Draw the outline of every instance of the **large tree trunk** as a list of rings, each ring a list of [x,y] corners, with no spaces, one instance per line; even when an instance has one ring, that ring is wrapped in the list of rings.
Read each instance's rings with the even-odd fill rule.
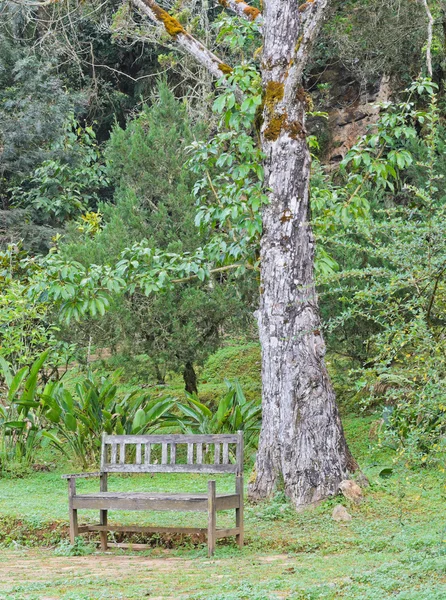
[[[249,486],[250,496],[255,499],[270,496],[279,481],[283,481],[286,493],[297,506],[313,503],[338,491],[339,482],[357,467],[346,443],[331,384],[324,361],[325,347],[321,333],[317,297],[314,284],[314,243],[309,220],[309,194],[310,158],[304,125],[306,96],[301,82],[310,49],[330,0],[308,0],[300,4],[295,0],[265,0],[262,17],[243,2],[219,1],[245,18],[257,20],[264,33],[262,72],[265,99],[261,136],[265,159],[265,188],[269,191],[270,202],[263,215],[263,233],[261,245],[261,302],[259,310],[259,326],[262,351],[263,419],[254,482]],[[132,0],[133,4],[155,22],[164,25],[165,30],[217,78],[223,73],[230,72],[230,68],[198,42],[152,0]]]
[[[263,82],[265,99],[262,132],[262,143],[265,154],[265,188],[270,190],[270,202],[263,213],[263,233],[261,245],[261,298],[258,320],[262,350],[263,418],[254,481],[248,490],[252,499],[270,496],[278,483],[283,481],[285,492],[296,506],[310,504],[337,492],[339,484],[355,467],[345,439],[331,384],[324,361],[325,347],[321,332],[317,296],[314,283],[314,242],[310,225],[309,196],[310,158],[304,125],[306,96],[301,85],[302,66],[299,62],[300,43],[304,37],[298,3],[294,0],[266,0],[264,12]]]

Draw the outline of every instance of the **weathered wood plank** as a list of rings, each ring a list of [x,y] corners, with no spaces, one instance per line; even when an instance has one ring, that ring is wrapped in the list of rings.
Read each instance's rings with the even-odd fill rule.
[[[176,464],[176,444],[172,443],[174,444],[170,444],[170,463],[172,464]]]
[[[216,465],[220,464],[220,443],[215,443],[214,446],[214,464]]]
[[[196,463],[198,464],[202,464],[203,460],[203,444],[201,443],[197,443],[196,446]]]
[[[112,443],[111,456],[111,464],[115,465],[117,462],[117,445],[116,443]]]
[[[193,452],[194,444],[192,443],[188,443],[187,448],[187,463],[190,465],[194,464],[193,463]]]
[[[107,491],[108,477],[107,473],[102,473],[100,481],[100,492],[106,493]],[[100,532],[100,546],[103,551],[107,550],[107,530]],[[100,510],[100,524],[105,527],[107,526],[108,518],[108,510]]]
[[[206,473],[210,474],[225,473],[237,473],[237,465],[235,464],[220,465],[208,464],[164,464],[146,464],[142,465],[130,464],[125,465],[117,464],[104,465],[104,472],[115,473],[176,473]]]
[[[229,444],[227,443],[223,443],[223,456],[222,463],[225,464],[229,464]]]
[[[207,497],[205,495],[201,498],[197,497],[187,499],[173,496],[169,498],[164,498],[148,497],[144,494],[124,494],[120,496],[116,495],[111,497],[107,496],[93,495],[77,496],[73,498],[73,509],[126,510],[134,510],[183,511],[197,511],[206,512],[208,505]]]
[[[221,496],[216,496],[216,504],[217,510],[224,510],[235,509],[239,508],[240,503],[240,499],[238,495],[234,494],[233,495]]]
[[[229,528],[227,529],[216,529],[215,535],[217,539],[219,539],[232,536],[237,536],[239,532],[239,528]]]
[[[101,472],[92,472],[90,473],[69,474],[65,474],[61,476],[62,479],[81,478],[97,477],[101,476]]]
[[[179,527],[163,527],[141,526],[117,526],[109,524],[111,525],[92,525],[78,526],[79,533],[112,531],[122,533],[151,533],[155,534],[160,533],[176,533],[188,535],[207,533],[207,528]],[[218,539],[237,535],[240,529],[236,528],[228,528],[226,529],[216,529],[215,536]]]
[[[150,464],[151,456],[151,444],[149,443],[145,443],[145,465],[149,465]]]
[[[125,464],[125,443],[126,442],[122,441],[120,443],[120,464],[123,465]]]
[[[208,556],[211,557],[214,553],[215,549],[216,535],[216,483],[213,479],[212,481],[208,481],[208,499],[207,503],[208,517]]]
[[[140,443],[136,444],[136,464],[141,464],[142,462],[142,455],[141,448],[142,450],[142,445],[143,444]]]
[[[159,444],[164,442],[181,444],[190,443],[213,443],[217,442],[221,443],[225,442],[230,443],[237,443],[239,440],[239,434],[158,434],[160,435],[153,434],[151,435],[107,435],[103,438],[106,444],[120,443],[123,442],[131,444],[140,443],[154,443]]]
[[[244,543],[244,489],[243,476],[240,475],[236,477],[236,493],[239,498],[239,505],[236,509],[236,526],[239,530],[237,535],[236,540],[240,548],[242,548]]]
[[[167,443],[162,443],[162,465],[166,465],[168,462],[167,457],[168,459],[168,447]]]
[[[78,535],[78,522],[77,511],[74,505],[74,499],[76,492],[76,481],[73,477],[68,480],[69,498],[69,515],[70,529],[69,527],[70,542],[72,545],[75,543],[75,539]]]
[[[238,476],[243,474],[244,454],[244,450],[243,431],[239,431],[238,433],[237,448],[236,454],[237,468],[237,472]]]
[[[104,443],[105,433],[102,434],[101,453],[101,460],[100,465],[101,463],[101,468],[102,470],[102,466],[107,462],[107,445]]]
[[[208,528],[206,528],[170,527],[137,526],[128,525],[130,526],[117,526],[109,524],[104,526],[100,525],[88,525],[79,527],[79,532],[110,531],[128,533],[174,533],[191,534],[206,533]]]

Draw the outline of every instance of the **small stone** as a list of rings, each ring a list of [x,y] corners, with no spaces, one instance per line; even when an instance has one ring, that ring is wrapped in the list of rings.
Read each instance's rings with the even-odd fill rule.
[[[363,497],[361,487],[357,483],[352,480],[345,480],[340,483],[339,487],[343,494],[345,498],[355,503],[360,503]]]
[[[333,520],[340,522],[347,522],[352,520],[352,517],[348,512],[344,506],[339,504],[334,507],[332,515]]]

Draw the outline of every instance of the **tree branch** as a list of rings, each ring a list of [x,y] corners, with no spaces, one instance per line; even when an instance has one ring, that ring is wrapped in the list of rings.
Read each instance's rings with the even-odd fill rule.
[[[308,61],[309,52],[318,32],[325,15],[327,6],[330,0],[309,0],[300,6],[299,10],[301,17],[301,33],[297,41],[295,52],[285,87],[285,95],[289,101],[293,97],[301,83],[303,71]]]
[[[263,25],[263,17],[261,11],[258,9],[249,5],[242,0],[218,0],[221,5],[233,11],[237,15],[247,20],[254,21],[258,24],[260,32],[262,31]]]
[[[432,68],[432,56],[431,51],[432,47],[433,33],[434,20],[428,4],[427,0],[419,0],[424,7],[426,12],[428,23],[428,35],[426,49],[426,57],[427,69],[429,77],[432,78],[433,71]]]
[[[158,26],[163,27],[173,40],[187,52],[191,55],[216,78],[219,79],[232,72],[232,68],[221,60],[185,30],[179,21],[173,17],[163,9],[153,0],[132,0],[133,5],[153,22]]]

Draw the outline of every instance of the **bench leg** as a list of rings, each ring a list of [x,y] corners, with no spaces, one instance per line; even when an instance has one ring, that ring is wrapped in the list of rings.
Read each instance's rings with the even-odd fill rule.
[[[75,543],[75,539],[78,535],[78,523],[77,510],[75,509],[70,509],[70,542],[72,545]]]
[[[107,531],[101,531],[100,534],[100,546],[102,551],[106,551],[108,542],[107,539]],[[103,525],[107,525],[107,524],[108,516],[107,518],[108,511],[106,510],[100,510],[100,524]]]
[[[216,481],[208,481],[208,556],[211,557],[214,553],[215,549],[216,535]]]
[[[100,531],[100,546],[102,551],[107,551],[107,531]],[[107,492],[107,473],[102,473],[100,479],[100,492]],[[108,510],[100,510],[100,525],[107,525],[108,519]]]
[[[73,509],[73,498],[76,494],[76,482],[75,478],[69,478],[68,481],[69,503],[69,512],[70,534],[70,542],[72,545],[75,543],[75,539],[78,535],[78,524],[77,509]]]
[[[240,548],[242,548],[244,543],[244,534],[243,511],[244,507],[243,506],[244,495],[243,484],[243,476],[236,476],[236,494],[239,495],[240,501],[239,508],[235,509],[235,514],[236,526],[240,532],[236,536],[236,540]]]

